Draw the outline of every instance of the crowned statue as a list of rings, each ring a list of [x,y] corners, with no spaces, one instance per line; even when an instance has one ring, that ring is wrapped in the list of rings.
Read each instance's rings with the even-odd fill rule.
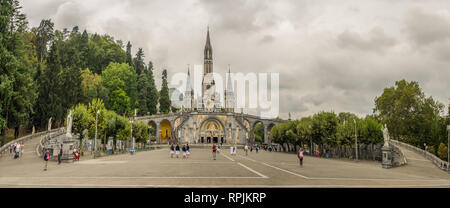
[[[390,137],[389,139],[389,134],[386,124],[384,124],[384,127],[382,131],[383,131],[384,142],[384,146],[389,147],[389,143]]]
[[[67,117],[67,127],[66,136],[69,138],[73,137],[72,136],[71,132],[72,128],[72,114],[73,110],[71,110],[70,109],[69,114]]]

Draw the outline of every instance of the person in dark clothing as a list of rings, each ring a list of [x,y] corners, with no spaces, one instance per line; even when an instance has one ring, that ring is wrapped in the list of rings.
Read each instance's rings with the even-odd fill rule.
[[[48,163],[49,157],[50,153],[49,155],[49,150],[46,150],[45,154],[44,152],[44,158],[45,162],[44,171],[46,171],[48,167]]]
[[[58,164],[62,163],[61,162],[61,158],[63,153],[62,148],[62,146],[59,147],[58,156]]]
[[[186,146],[186,157],[189,158],[190,154],[190,148],[188,144]]]
[[[170,148],[171,159],[172,157],[173,159],[173,156],[175,149],[174,145],[172,144]]]
[[[175,147],[176,154],[177,159],[179,154],[180,149],[179,145],[177,143],[176,149]]]
[[[183,158],[186,158],[186,147],[187,146],[183,145],[182,150]]]

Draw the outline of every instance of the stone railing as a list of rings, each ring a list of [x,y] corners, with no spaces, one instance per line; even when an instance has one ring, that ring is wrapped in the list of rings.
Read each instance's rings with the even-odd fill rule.
[[[0,148],[0,154],[3,155],[5,151],[9,151],[9,147],[11,143],[12,144],[16,142],[25,142],[36,137],[38,137],[44,135],[48,133],[48,131],[42,131],[44,132],[39,132],[34,134],[34,135],[32,134],[25,136],[22,137],[11,141],[4,145]],[[58,129],[54,129],[50,131],[50,133],[54,133],[55,132],[63,130],[59,128]]]
[[[56,129],[51,131],[50,134],[46,135],[45,136],[41,138],[38,145],[36,145],[36,154],[39,156],[41,156],[43,153],[44,142],[47,140],[52,139],[50,138],[55,137],[61,135],[65,133],[62,129]]]
[[[390,140],[390,142],[396,145],[404,147],[419,154],[423,155],[426,159],[430,160],[434,164],[441,169],[447,171],[449,170],[449,163],[445,161],[442,160],[436,156],[426,151],[413,146],[396,140]]]
[[[399,166],[406,165],[407,163],[406,157],[401,149],[396,146],[398,144],[396,143],[390,142],[390,146],[392,147],[393,153],[393,164],[395,167]]]

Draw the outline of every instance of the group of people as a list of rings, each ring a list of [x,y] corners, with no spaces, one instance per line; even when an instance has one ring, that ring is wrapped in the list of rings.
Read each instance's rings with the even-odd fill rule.
[[[14,153],[14,159],[16,159],[20,157],[21,156],[23,156],[24,152],[24,144],[22,143],[15,142],[14,144],[10,144],[9,148],[10,152],[10,155]]]
[[[170,145],[170,150],[171,158],[173,158],[173,155],[176,154],[176,158],[178,158],[180,153],[180,147],[178,143],[177,143],[175,147],[173,142],[171,146]],[[183,158],[189,158],[190,154],[190,149],[189,144],[185,144],[187,145],[183,145],[183,147],[181,148],[183,156]]]

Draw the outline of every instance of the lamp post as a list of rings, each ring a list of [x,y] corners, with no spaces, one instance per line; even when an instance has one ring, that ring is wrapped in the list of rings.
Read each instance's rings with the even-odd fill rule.
[[[133,134],[133,120],[130,121],[131,125],[131,134],[132,146],[132,150],[130,151],[132,155],[135,147],[135,142],[133,136],[132,132]]]
[[[448,137],[448,154],[447,161],[448,159],[447,164],[447,171],[449,171],[450,159],[450,125],[447,125]]]
[[[311,147],[310,151],[311,157],[313,154],[313,146],[312,141],[312,137],[310,134],[310,143]],[[311,125],[309,125],[309,129],[311,130]]]
[[[95,132],[94,147],[94,157],[95,159],[96,147],[97,133],[97,127],[98,115],[100,112],[100,110],[97,110],[96,115],[96,125]]]
[[[356,121],[357,120],[353,119],[354,120],[355,128],[355,141],[356,147],[355,145],[356,156],[356,160],[358,160],[358,149],[357,136]]]

